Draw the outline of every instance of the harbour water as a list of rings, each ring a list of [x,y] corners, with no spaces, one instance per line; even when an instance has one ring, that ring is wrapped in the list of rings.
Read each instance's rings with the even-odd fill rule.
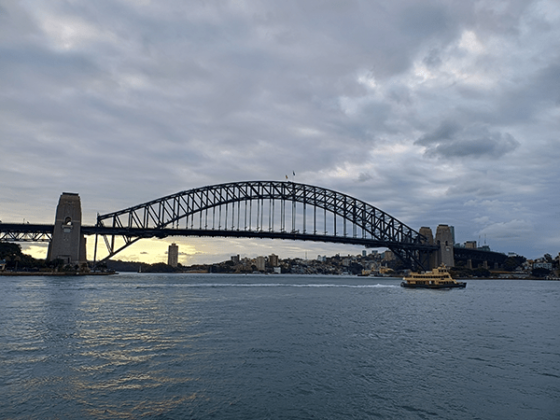
[[[560,419],[560,282],[470,280],[466,289],[442,290],[412,290],[399,287],[400,280],[333,276],[122,274],[108,277],[3,277],[0,298],[0,419],[469,419]]]

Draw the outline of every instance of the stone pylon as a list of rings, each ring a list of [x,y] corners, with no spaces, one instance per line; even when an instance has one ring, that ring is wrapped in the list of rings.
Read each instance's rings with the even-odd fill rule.
[[[437,251],[437,265],[445,264],[448,267],[454,267],[454,250],[453,235],[451,230],[448,225],[438,225],[436,232],[435,243],[440,247]]]
[[[79,264],[87,262],[86,249],[86,241],[81,231],[82,219],[81,204],[79,195],[74,193],[63,193],[60,197],[56,212],[55,221],[52,239],[49,245],[47,260],[61,259],[67,264]]]
[[[421,227],[419,231],[419,233],[427,238],[426,242],[430,245],[434,245],[434,240],[432,230],[430,227]],[[426,270],[429,270],[433,268],[437,267],[437,251],[435,252],[431,252],[428,257],[428,261],[427,261],[429,265],[426,268]]]

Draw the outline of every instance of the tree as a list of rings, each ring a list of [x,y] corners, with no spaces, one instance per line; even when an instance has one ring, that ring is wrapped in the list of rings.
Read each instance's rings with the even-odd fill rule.
[[[17,256],[15,255],[21,256],[22,254],[21,248],[19,244],[12,243],[0,242],[0,259],[5,259],[9,256],[10,257]]]
[[[532,269],[532,276],[535,277],[539,278],[543,278],[549,275],[550,275],[551,271],[545,268],[544,268],[538,267],[540,268],[536,268]]]
[[[349,267],[349,272],[354,275],[361,274],[363,269],[364,269],[363,265],[355,262],[352,262]]]
[[[523,264],[526,260],[526,258],[521,256],[510,256],[505,260],[504,265],[504,270],[509,271],[513,271],[519,266]]]
[[[485,268],[481,267],[480,267],[473,270],[473,276],[478,277],[484,278],[488,278],[491,274],[489,270]]]

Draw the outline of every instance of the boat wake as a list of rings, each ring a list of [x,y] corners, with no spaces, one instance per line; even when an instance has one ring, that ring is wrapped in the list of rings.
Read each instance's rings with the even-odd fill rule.
[[[162,288],[171,287],[194,288],[225,288],[234,287],[251,288],[258,287],[262,288],[267,287],[298,288],[354,288],[358,289],[379,288],[398,288],[398,285],[379,284],[363,285],[335,284],[304,284],[282,283],[202,283],[180,284],[177,283],[173,284],[162,284],[140,285],[137,286],[138,289],[147,288]]]

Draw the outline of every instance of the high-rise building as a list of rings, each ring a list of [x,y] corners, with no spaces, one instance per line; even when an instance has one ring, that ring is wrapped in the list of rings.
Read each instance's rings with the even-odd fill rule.
[[[454,226],[449,226],[450,231],[451,233],[453,246],[456,242],[454,241],[456,241],[455,236],[455,230]]]
[[[273,267],[277,267],[279,265],[278,260],[278,256],[274,254],[272,254],[269,256],[268,263],[269,261],[269,266]]]
[[[178,264],[178,257],[179,253],[178,251],[178,247],[175,243],[171,243],[173,244],[169,245],[168,252],[168,265],[169,265],[175,268]]]
[[[258,256],[256,259],[256,264],[257,270],[261,271],[265,271],[266,269],[265,257],[263,256]]]

